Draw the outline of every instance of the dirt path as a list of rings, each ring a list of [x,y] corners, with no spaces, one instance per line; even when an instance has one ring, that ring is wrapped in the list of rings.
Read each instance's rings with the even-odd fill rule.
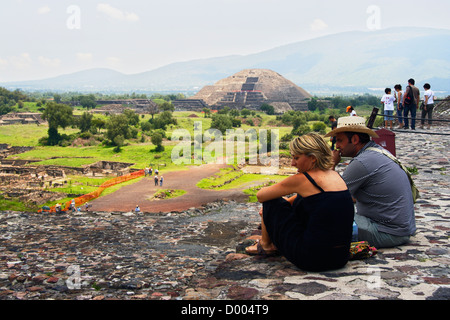
[[[138,204],[143,212],[149,212],[153,213],[177,211],[178,212],[186,210],[193,207],[199,207],[208,203],[223,199],[240,201],[245,201],[249,198],[242,191],[237,189],[227,190],[206,190],[198,188],[196,185],[200,180],[220,172],[220,169],[228,167],[227,165],[209,164],[191,167],[187,170],[172,172],[160,172],[164,178],[163,187],[155,186],[153,176],[149,176],[136,183],[123,187],[119,190],[111,194],[99,198],[90,202],[92,206],[90,209],[94,211],[106,211],[125,212],[132,211]],[[184,195],[175,198],[164,200],[148,200],[154,193],[161,189],[179,189],[187,191]]]

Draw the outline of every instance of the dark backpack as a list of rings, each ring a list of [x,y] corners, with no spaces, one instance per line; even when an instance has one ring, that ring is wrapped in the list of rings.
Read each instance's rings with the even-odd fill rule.
[[[404,101],[404,105],[410,105],[412,104],[414,99],[413,94],[413,90],[411,86],[406,87],[409,88],[408,94],[405,97]]]

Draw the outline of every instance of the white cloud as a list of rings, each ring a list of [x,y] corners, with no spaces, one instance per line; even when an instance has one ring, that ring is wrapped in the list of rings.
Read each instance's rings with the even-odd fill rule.
[[[84,63],[91,62],[93,58],[93,54],[91,53],[77,53],[77,60]]]
[[[97,5],[97,9],[100,13],[101,12],[114,19],[122,21],[135,22],[139,21],[139,16],[137,15],[138,14],[125,12],[108,4],[103,3]]]
[[[14,56],[10,58],[10,63],[17,69],[25,69],[29,68],[32,62],[32,60],[29,54],[28,53],[24,53],[18,56]]]
[[[50,12],[51,11],[50,7],[46,6],[42,7],[40,7],[37,12],[39,13],[37,14],[46,14]]]
[[[315,19],[310,25],[311,31],[322,31],[328,28],[328,26],[323,20],[319,19]]]
[[[0,58],[0,69],[5,69],[8,65],[8,61],[4,59]]]
[[[60,66],[61,62],[61,60],[56,58],[54,59],[48,58],[41,56],[37,58],[39,59],[37,60],[41,63],[40,64],[46,67],[52,68],[56,68]]]
[[[119,66],[119,65],[121,61],[119,58],[115,57],[107,57],[106,62],[107,60],[108,65],[115,67]]]

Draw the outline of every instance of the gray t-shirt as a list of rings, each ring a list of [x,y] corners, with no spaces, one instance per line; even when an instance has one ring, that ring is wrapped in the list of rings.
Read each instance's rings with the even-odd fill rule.
[[[413,235],[416,230],[413,198],[409,181],[406,174],[399,165],[384,155],[375,151],[365,150],[370,147],[375,147],[382,148],[374,142],[370,141],[365,146],[349,164],[343,174],[343,178],[356,201],[357,214],[367,217],[376,222],[379,231],[398,236],[406,236]]]

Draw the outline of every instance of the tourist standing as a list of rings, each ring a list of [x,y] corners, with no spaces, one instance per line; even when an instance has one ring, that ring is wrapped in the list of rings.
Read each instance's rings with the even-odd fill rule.
[[[156,174],[154,178],[155,186],[158,186],[158,182],[159,180],[157,175]]]
[[[75,199],[72,199],[70,205],[70,209],[73,211],[71,212],[76,212],[76,208]]]
[[[420,99],[420,93],[419,89],[415,85],[415,79],[408,79],[408,85],[403,96],[402,101],[403,106],[404,110],[404,129],[409,129],[409,123],[408,119],[410,113],[411,115],[411,129],[415,131],[416,112],[418,108]]]
[[[163,179],[164,179],[162,175],[160,177],[160,186],[164,185],[163,184]]]
[[[425,90],[424,97],[424,101],[421,118],[421,128],[422,130],[425,123],[425,116],[428,115],[428,125],[427,129],[431,129],[432,119],[432,113],[434,106],[434,93],[431,89],[431,88],[430,84],[426,83],[423,87]]]
[[[385,126],[384,126],[387,130],[389,124],[390,129],[392,130],[393,121],[394,105],[395,96],[391,93],[391,88],[385,88],[385,93],[382,98],[381,101],[384,107],[384,114]]]
[[[403,109],[402,98],[403,94],[402,87],[400,84],[398,84],[394,86],[394,90],[396,91],[397,111],[397,116],[399,125],[399,129],[403,127]]]

